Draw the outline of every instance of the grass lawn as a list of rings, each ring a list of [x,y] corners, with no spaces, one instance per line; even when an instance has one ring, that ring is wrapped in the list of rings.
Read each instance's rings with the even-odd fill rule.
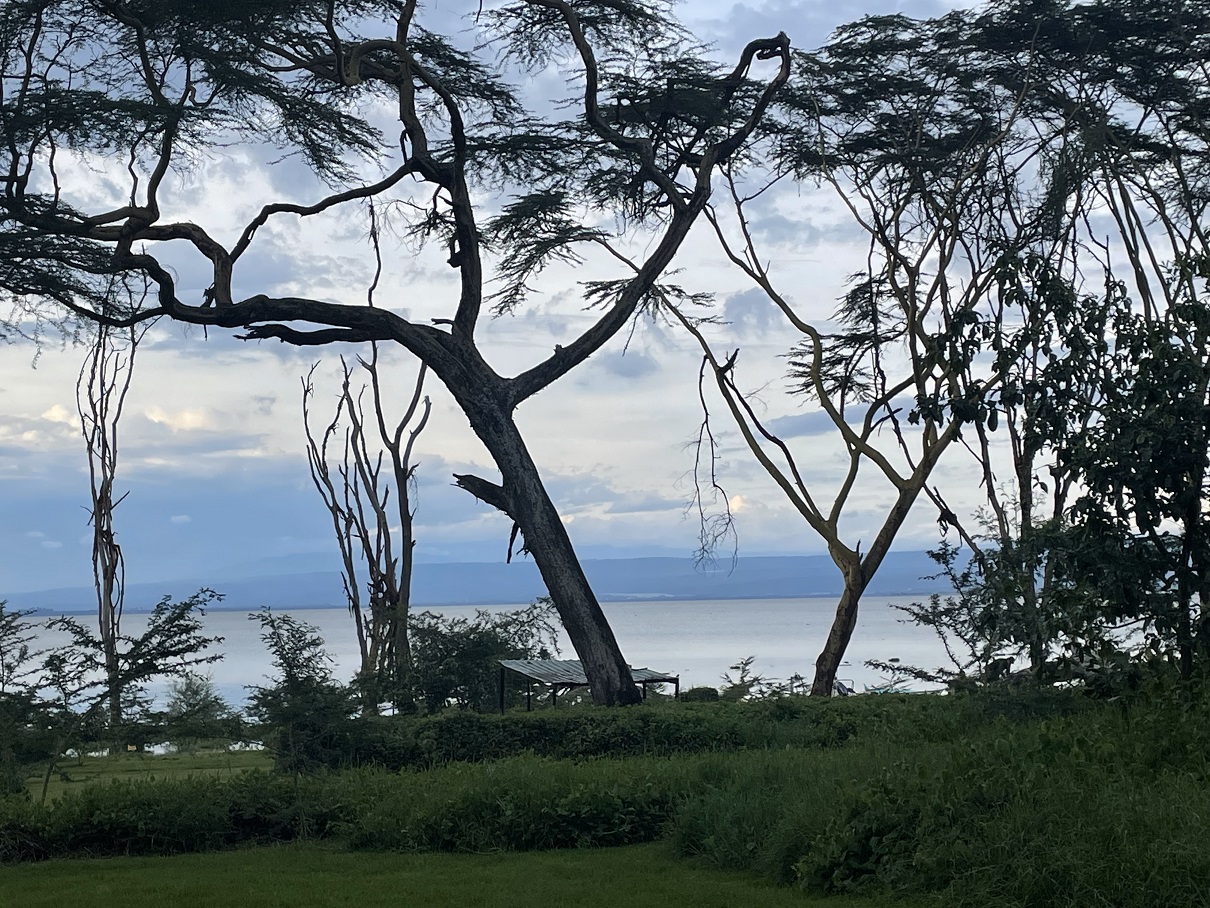
[[[271,769],[273,757],[264,751],[242,750],[168,754],[162,755],[130,753],[107,756],[88,756],[78,759],[64,759],[57,764],[48,788],[48,799],[53,800],[62,794],[90,783],[115,779],[138,780],[176,778],[201,775],[223,775],[254,769]],[[27,787],[36,801],[41,796],[43,777],[40,773],[27,778]],[[0,908],[8,907],[1,901]]]
[[[558,908],[782,908],[786,906],[833,906],[849,908],[883,908],[885,901],[816,899],[792,889],[774,887],[745,876],[702,869],[676,860],[663,843],[620,848],[491,855],[352,853],[299,845],[172,857],[55,861],[0,868],[0,908],[58,908],[63,904],[170,905],[174,908],[228,908],[246,905],[261,908],[381,908],[418,904],[427,908],[532,908],[537,905]]]

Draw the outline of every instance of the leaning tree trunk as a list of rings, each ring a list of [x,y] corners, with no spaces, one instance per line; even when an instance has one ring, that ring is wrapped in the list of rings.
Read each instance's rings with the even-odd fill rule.
[[[614,635],[582,569],[564,525],[544,485],[510,411],[484,388],[479,395],[458,395],[472,428],[490,451],[503,480],[501,486],[472,475],[456,475],[457,484],[509,516],[524,537],[526,549],[536,563],[573,646],[583,665],[595,703],[608,706],[640,703],[641,697]]]
[[[929,456],[917,469],[911,481],[903,487],[867,553],[863,556],[860,551],[860,544],[855,551],[840,545],[830,546],[830,554],[843,576],[844,587],[825,646],[816,663],[816,670],[811,692],[815,696],[830,696],[833,692],[837,674],[856,625],[860,600],[870,582],[877,572],[900,528],[906,519],[931,469],[944,446],[935,445]]]
[[[865,570],[860,557],[838,560],[844,579],[844,587],[826,643],[816,662],[816,669],[811,691],[812,696],[832,696],[839,668],[848,646],[857,622],[859,602],[873,573]]]

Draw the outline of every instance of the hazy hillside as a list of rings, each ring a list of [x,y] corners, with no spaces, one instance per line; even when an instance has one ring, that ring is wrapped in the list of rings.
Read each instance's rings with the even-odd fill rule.
[[[841,587],[839,573],[826,555],[749,557],[723,563],[711,570],[698,569],[690,559],[665,557],[588,560],[583,564],[601,601],[633,599],[676,599],[789,598],[839,595]],[[250,610],[266,606],[277,608],[336,607],[345,605],[340,576],[336,571],[307,571],[130,584],[126,598],[129,611],[148,611],[162,596],[185,597],[204,584],[224,594],[223,609]],[[526,603],[546,592],[535,564],[526,560],[512,563],[444,563],[416,565],[413,586],[414,606]],[[921,595],[946,589],[942,583],[920,579],[936,569],[923,552],[890,553],[871,586],[869,595]],[[92,608],[91,589],[69,588],[6,595],[10,607],[46,611],[87,611]]]

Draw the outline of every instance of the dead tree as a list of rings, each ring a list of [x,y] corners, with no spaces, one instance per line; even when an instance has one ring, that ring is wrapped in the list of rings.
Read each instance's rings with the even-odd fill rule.
[[[79,374],[76,387],[77,408],[86,449],[91,493],[89,520],[92,529],[91,560],[97,607],[98,628],[108,692],[108,720],[113,729],[122,723],[122,685],[119,647],[125,588],[125,565],[114,527],[114,513],[128,493],[116,494],[115,489],[119,452],[119,425],[133,374],[137,347],[147,326],[115,328],[102,324],[97,327],[96,334]]]
[[[411,712],[414,708],[408,627],[414,542],[411,492],[416,466],[412,458],[415,442],[427,424],[431,409],[430,398],[422,396],[426,369],[420,366],[409,405],[392,430],[385,419],[376,344],[370,360],[358,360],[370,383],[356,391],[352,388],[353,367],[342,358],[342,385],[336,412],[318,440],[311,427],[309,402],[314,395],[314,366],[303,381],[303,415],[311,477],[330,515],[341,556],[343,584],[361,656],[357,678],[364,713],[375,713],[380,703],[388,699],[398,711]],[[380,448],[368,440],[364,400],[367,390],[370,396],[370,417]],[[397,542],[392,531],[392,517],[399,522]],[[334,454],[338,458],[334,468],[329,458]]]

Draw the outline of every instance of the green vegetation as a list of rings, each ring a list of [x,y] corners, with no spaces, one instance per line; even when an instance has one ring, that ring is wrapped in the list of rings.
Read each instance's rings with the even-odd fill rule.
[[[168,904],[182,908],[229,908],[235,893],[241,903],[267,908],[306,905],[310,908],[384,908],[415,903],[431,908],[530,908],[535,905],[585,908],[656,905],[666,908],[727,908],[758,905],[767,908],[824,904],[841,908],[882,908],[883,900],[818,900],[789,889],[773,887],[745,876],[701,869],[673,860],[665,847],[648,845],[617,849],[528,854],[460,855],[375,855],[340,853],[299,846],[158,859],[60,862],[0,869],[0,887],[12,904],[30,908],[58,908],[65,892],[101,903]]]
[[[675,854],[703,868],[745,873],[828,900],[858,895],[882,904],[891,897],[955,906],[1110,904],[1139,908],[1210,904],[1203,883],[1210,873],[1210,698],[1184,687],[1100,702],[1074,691],[1002,687],[949,696],[879,695],[832,702],[786,697],[750,703],[666,704],[623,711],[589,708],[522,717],[531,730],[546,726],[549,740],[571,729],[617,735],[622,756],[540,756],[524,753],[393,771],[368,767],[312,774],[220,771],[221,755],[95,761],[120,772],[68,790],[47,806],[16,798],[0,801],[0,864],[60,857],[172,855],[305,840],[344,852],[474,853],[579,850],[581,857],[549,857],[547,867],[580,866],[599,872],[619,853],[594,849],[664,840],[669,851],[638,851],[639,856]],[[743,733],[737,742],[704,736],[692,750],[638,752],[619,716],[636,730],[663,723],[676,728],[679,710],[703,722],[710,711]],[[139,774],[129,768],[162,760],[170,771]],[[400,726],[436,728],[438,721],[403,717]],[[384,874],[398,864],[379,855],[374,860]],[[240,851],[227,866],[259,860]],[[353,859],[323,852],[334,867]],[[486,874],[509,863],[475,865]],[[492,720],[501,729],[521,716]]]
[[[272,764],[272,758],[266,752],[258,750],[225,750],[156,755],[139,752],[131,752],[109,756],[84,756],[57,763],[48,785],[48,800],[53,800],[67,793],[76,792],[86,786],[115,781],[147,781],[205,776],[224,776],[255,769],[268,770]],[[44,776],[40,773],[26,778],[27,789],[32,798],[39,798]]]
[[[692,753],[699,751],[796,747],[814,748],[839,746],[863,729],[866,736],[901,726],[952,722],[949,709],[935,698],[861,700],[830,704],[816,700],[789,697],[751,703],[654,703],[638,710],[606,711],[587,709],[545,710],[532,713],[516,712],[504,715],[462,712],[412,718],[336,718],[332,723],[291,726],[301,747],[304,732],[310,765],[338,769],[377,765],[388,769],[423,768],[454,762],[496,760],[524,754],[575,759]],[[277,748],[276,767],[289,771],[298,767]],[[1073,698],[1060,695],[1052,699],[1069,703]]]

